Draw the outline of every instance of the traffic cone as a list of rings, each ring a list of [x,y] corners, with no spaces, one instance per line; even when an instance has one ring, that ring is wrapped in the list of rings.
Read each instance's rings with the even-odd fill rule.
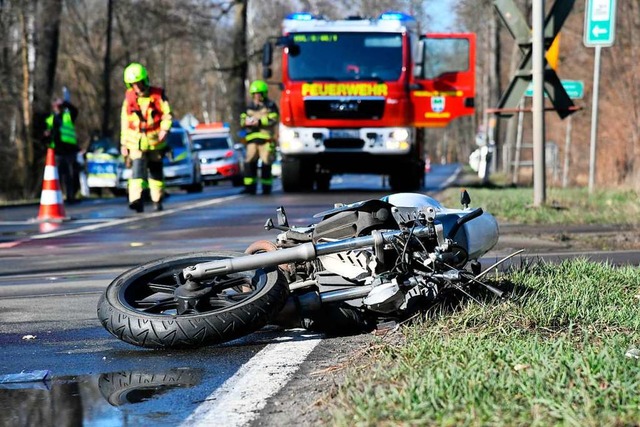
[[[65,212],[63,202],[63,198],[60,186],[58,172],[55,160],[55,154],[53,148],[48,148],[46,159],[39,213],[37,220],[61,220],[65,219]]]

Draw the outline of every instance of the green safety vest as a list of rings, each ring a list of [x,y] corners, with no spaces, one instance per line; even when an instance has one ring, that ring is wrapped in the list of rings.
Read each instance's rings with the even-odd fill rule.
[[[67,110],[62,111],[62,122],[59,130],[60,136],[60,141],[68,144],[77,145],[77,140],[75,128],[70,112]],[[47,127],[50,131],[53,129],[54,115],[55,114],[51,114],[46,120]],[[55,141],[52,140],[51,147],[54,148],[55,146]]]

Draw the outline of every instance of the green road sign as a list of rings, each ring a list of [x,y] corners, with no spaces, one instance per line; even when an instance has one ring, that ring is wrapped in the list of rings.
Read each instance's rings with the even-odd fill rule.
[[[587,47],[604,46],[612,46],[614,41],[615,33],[616,0],[586,0],[584,34],[584,44]]]
[[[562,87],[563,87],[568,95],[570,99],[582,99],[584,95],[584,81],[568,80],[561,80]],[[533,97],[533,84],[531,81],[525,92],[525,96],[529,97]],[[545,91],[545,98],[547,95]]]

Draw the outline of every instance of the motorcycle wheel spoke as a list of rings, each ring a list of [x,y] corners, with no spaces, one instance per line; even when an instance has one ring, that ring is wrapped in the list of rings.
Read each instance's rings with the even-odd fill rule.
[[[246,293],[232,294],[224,294],[209,298],[209,305],[213,308],[224,308],[233,306],[240,302],[246,298],[251,295],[251,291]]]
[[[229,278],[227,277],[220,281],[212,284],[212,291],[216,294],[222,294],[225,290],[232,289],[238,292],[242,292],[241,289],[245,290],[250,287],[250,281],[243,277]]]
[[[149,283],[148,285],[149,289],[153,291],[158,293],[169,294],[173,294],[176,288],[176,286],[175,285],[160,283]]]
[[[174,310],[177,306],[176,300],[172,297],[161,298],[163,299],[153,300],[143,300],[135,301],[139,310],[143,312],[150,313],[160,314],[164,313],[168,309]]]

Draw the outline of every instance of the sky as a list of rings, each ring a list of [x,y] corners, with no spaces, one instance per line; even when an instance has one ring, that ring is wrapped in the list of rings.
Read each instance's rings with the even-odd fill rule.
[[[451,31],[455,18],[452,11],[458,0],[429,0],[424,2],[424,7],[429,15],[433,18],[429,24],[429,28],[425,28],[429,32],[438,32]]]

